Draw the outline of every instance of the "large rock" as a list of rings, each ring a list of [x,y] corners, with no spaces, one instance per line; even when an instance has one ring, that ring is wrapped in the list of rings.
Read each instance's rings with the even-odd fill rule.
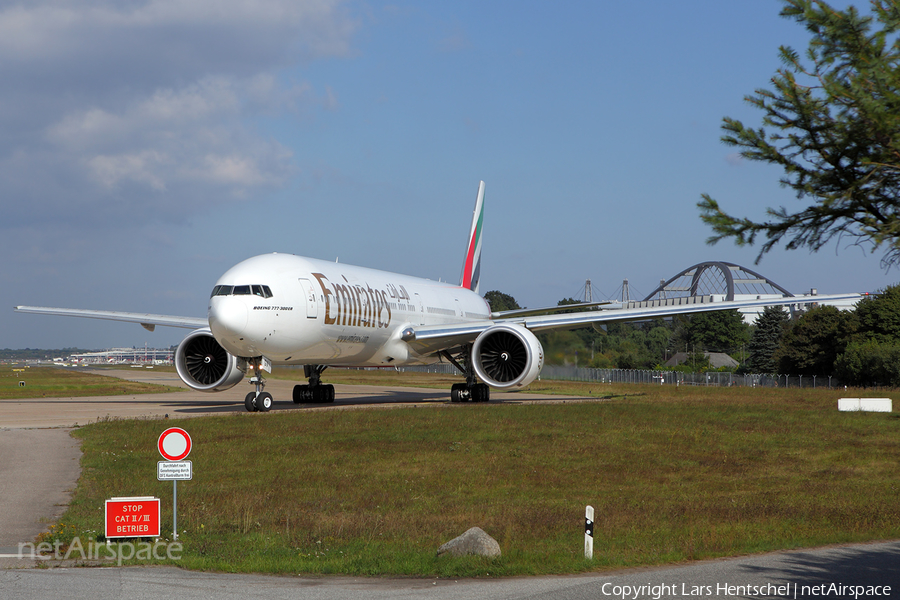
[[[460,536],[442,545],[437,552],[438,556],[445,554],[451,554],[456,556],[469,555],[475,555],[491,557],[499,557],[501,553],[500,547],[497,541],[478,527],[473,527]]]

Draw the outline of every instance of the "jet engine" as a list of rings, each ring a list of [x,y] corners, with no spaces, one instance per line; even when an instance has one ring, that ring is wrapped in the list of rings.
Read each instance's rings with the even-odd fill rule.
[[[188,386],[196,390],[208,392],[223,391],[234,386],[244,378],[246,368],[245,361],[229,354],[215,339],[209,328],[193,331],[179,345],[175,353],[175,364],[178,375]]]
[[[473,366],[478,377],[493,388],[520,388],[529,384],[540,374],[544,358],[542,346],[534,334],[523,326],[516,324],[502,324],[489,327],[477,337],[472,348]]]

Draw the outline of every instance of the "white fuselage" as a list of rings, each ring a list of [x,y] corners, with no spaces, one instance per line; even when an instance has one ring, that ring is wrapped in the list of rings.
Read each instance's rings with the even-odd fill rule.
[[[227,271],[218,281],[210,300],[208,316],[210,328],[217,341],[231,354],[241,357],[266,357],[276,364],[308,364],[385,366],[429,362],[428,357],[419,355],[400,337],[409,326],[456,324],[489,320],[490,307],[480,295],[459,286],[377,270],[285,254],[268,254],[247,259]]]

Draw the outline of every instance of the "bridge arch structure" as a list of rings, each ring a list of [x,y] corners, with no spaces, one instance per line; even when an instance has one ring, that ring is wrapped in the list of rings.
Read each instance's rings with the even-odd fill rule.
[[[696,264],[682,271],[667,281],[661,281],[659,287],[646,297],[644,301],[656,301],[703,296],[717,296],[725,300],[745,299],[755,297],[761,298],[786,297],[794,297],[795,295],[782,286],[768,278],[748,268],[732,263],[720,261],[709,261]]]

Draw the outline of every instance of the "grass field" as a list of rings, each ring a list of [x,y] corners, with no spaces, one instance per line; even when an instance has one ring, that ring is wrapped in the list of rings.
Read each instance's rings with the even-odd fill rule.
[[[19,399],[49,397],[70,397],[107,396],[150,393],[162,393],[183,391],[179,388],[139,383],[52,366],[44,367],[26,367],[22,365],[4,366],[0,367],[0,399]],[[19,382],[25,382],[24,387]]]
[[[194,480],[178,484],[180,542],[184,542],[183,568],[252,572],[432,576],[483,576],[581,572],[835,543],[900,538],[899,418],[896,414],[838,413],[836,391],[564,384],[608,401],[543,405],[451,404],[389,410],[285,411],[193,419],[181,423],[192,435]],[[112,496],[153,495],[163,499],[163,530],[171,530],[172,483],[155,481],[156,441],[163,429],[180,421],[103,421],[75,431],[83,441],[82,478],[55,536],[87,539],[102,529],[103,501]],[[498,559],[436,557],[436,547],[476,524],[498,540],[504,555]],[[595,560],[583,559],[583,513],[587,503],[596,507]]]

